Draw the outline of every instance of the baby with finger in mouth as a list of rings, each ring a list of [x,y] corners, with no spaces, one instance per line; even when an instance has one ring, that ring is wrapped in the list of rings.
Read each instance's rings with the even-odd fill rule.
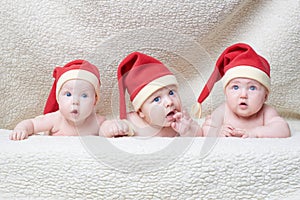
[[[108,120],[103,123],[102,128],[106,130],[101,134],[106,135],[120,135],[127,132],[131,135],[148,137],[159,136],[164,137],[187,136],[202,136],[202,130],[200,125],[190,117],[188,113],[183,110],[181,100],[178,91],[178,84],[175,76],[165,65],[158,60],[148,55],[138,52],[133,52],[126,57],[119,65],[118,70],[119,101],[120,107],[120,119]],[[134,111],[128,112],[126,110],[126,105],[125,96],[127,90]]]

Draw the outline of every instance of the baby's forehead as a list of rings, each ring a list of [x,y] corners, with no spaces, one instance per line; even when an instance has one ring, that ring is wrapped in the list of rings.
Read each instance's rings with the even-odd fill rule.
[[[152,93],[150,96],[154,96],[161,93],[165,91],[171,91],[169,90],[177,91],[178,89],[177,85],[167,85],[169,86],[164,86]]]
[[[63,82],[62,88],[72,88],[77,89],[75,88],[82,89],[80,88],[90,89],[94,89],[93,85],[89,82],[85,80],[81,79],[69,79],[71,80],[67,80],[64,84]]]
[[[241,77],[237,77],[239,78],[235,78],[231,80],[230,80],[229,84],[232,83],[230,84],[234,83],[238,83],[253,84],[257,84],[261,85],[261,83],[254,79]]]
[[[164,86],[154,92],[154,93],[157,92],[165,90],[177,90],[178,89],[177,85],[167,85],[169,86]]]

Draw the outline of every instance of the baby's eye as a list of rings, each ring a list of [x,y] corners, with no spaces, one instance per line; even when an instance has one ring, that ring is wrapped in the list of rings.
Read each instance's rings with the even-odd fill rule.
[[[176,93],[172,90],[170,90],[169,93],[169,95],[174,95]]]
[[[153,102],[159,102],[160,101],[160,97],[155,97],[153,100]]]
[[[84,98],[87,98],[88,96],[88,95],[84,93],[85,94],[80,95]]]
[[[68,98],[69,97],[73,95],[69,92],[65,92],[67,93],[65,94]]]
[[[256,86],[250,86],[250,88],[248,89],[252,90],[256,90],[257,89]]]
[[[234,90],[238,90],[239,88],[239,86],[235,85],[233,85],[232,88]]]

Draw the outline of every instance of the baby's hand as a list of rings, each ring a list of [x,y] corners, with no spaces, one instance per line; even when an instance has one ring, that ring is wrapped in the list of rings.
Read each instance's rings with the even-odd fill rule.
[[[222,125],[222,126],[219,132],[219,136],[222,137],[230,137],[234,136],[233,133],[234,129],[231,125],[227,124],[226,124]]]
[[[191,128],[193,121],[193,120],[184,110],[183,112],[179,112],[175,113],[173,117],[175,120],[175,122],[172,122],[171,126],[176,132],[180,134],[180,136],[184,136],[188,134]]]
[[[113,120],[107,120],[103,122],[100,128],[99,134],[100,136],[109,137],[117,137],[126,136],[130,135],[129,128],[129,127],[124,121],[115,119]]]
[[[29,135],[27,131],[25,130],[14,130],[10,133],[9,138],[11,140],[22,140],[27,139]]]
[[[232,131],[234,132],[231,134],[235,137],[240,137],[245,138],[252,137],[256,137],[255,135],[251,134],[249,130],[236,128]]]
[[[233,126],[227,125],[223,125],[222,128],[221,136],[223,136],[223,135],[227,137],[239,137],[244,138],[253,137],[250,133],[250,132],[245,129],[235,128],[231,127]]]

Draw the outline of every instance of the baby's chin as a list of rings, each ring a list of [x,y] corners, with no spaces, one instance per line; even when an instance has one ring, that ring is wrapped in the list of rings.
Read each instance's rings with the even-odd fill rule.
[[[257,113],[254,113],[250,112],[252,113],[248,112],[236,112],[236,114],[238,117],[245,118],[250,118],[256,114]]]

